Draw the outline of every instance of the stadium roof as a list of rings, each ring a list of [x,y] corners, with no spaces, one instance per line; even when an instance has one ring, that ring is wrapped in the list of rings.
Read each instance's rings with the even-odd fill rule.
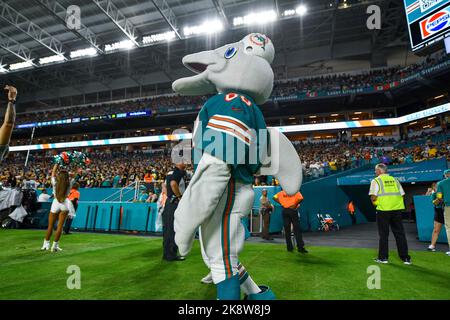
[[[364,57],[370,60],[374,53],[388,46],[405,45],[408,39],[402,3],[397,0],[307,0],[301,1],[277,0],[79,0],[0,0],[0,45],[2,82],[12,81],[20,88],[23,100],[46,99],[126,88],[152,85],[169,82],[189,72],[181,66],[181,58],[188,53],[214,48],[220,45],[238,40],[248,33],[257,31],[267,33],[275,42],[277,55],[274,65],[276,71],[326,60],[353,57]],[[369,30],[366,25],[367,7],[372,4],[380,5],[382,12],[382,30]],[[78,27],[73,19],[66,22],[66,10],[71,4],[80,7],[81,23]],[[70,53],[82,49],[90,49],[95,56],[72,58]],[[266,12],[263,16],[255,19],[266,23],[249,24],[253,18],[244,16]],[[127,48],[115,51],[106,51],[119,42]],[[46,64],[39,59],[45,57],[61,61]],[[166,36],[172,37],[171,41],[152,42]],[[301,3],[308,11],[295,11]]]

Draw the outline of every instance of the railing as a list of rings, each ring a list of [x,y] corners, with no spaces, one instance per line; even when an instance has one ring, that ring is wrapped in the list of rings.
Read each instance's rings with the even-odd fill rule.
[[[139,193],[141,182],[138,180],[122,188],[118,191],[112,194],[106,198],[101,201],[104,202],[113,202],[117,201],[119,202],[123,202],[126,195],[130,195],[131,192],[135,192],[131,201],[133,201],[137,200]],[[129,198],[126,202],[130,202]]]

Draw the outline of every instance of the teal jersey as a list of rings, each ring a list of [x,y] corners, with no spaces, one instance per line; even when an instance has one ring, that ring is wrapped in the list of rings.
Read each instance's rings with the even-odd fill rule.
[[[120,176],[116,175],[113,180],[113,183],[112,184],[114,188],[118,187],[120,180]]]
[[[450,178],[448,178],[441,181],[437,184],[437,193],[442,193],[445,206],[450,206]]]
[[[146,202],[149,196],[147,193],[141,193],[139,196],[138,201],[141,202]]]
[[[254,174],[258,171],[261,166],[261,159],[265,154],[267,150],[268,140],[268,134],[266,125],[261,111],[252,98],[244,94],[236,93],[227,93],[213,96],[207,101],[201,110],[195,123],[193,136],[194,152],[194,164],[197,164],[203,152],[206,152],[222,160],[230,165],[233,177],[238,180],[245,183],[252,183]]]

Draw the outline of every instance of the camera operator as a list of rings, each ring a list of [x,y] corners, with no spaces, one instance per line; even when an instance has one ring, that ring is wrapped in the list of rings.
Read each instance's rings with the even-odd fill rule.
[[[185,163],[177,163],[173,171],[168,172],[166,179],[167,191],[167,199],[164,210],[162,214],[163,230],[163,259],[170,261],[180,261],[184,260],[184,257],[178,256],[178,248],[175,242],[174,219],[174,214],[185,188],[185,183],[184,178],[186,174],[185,169]]]

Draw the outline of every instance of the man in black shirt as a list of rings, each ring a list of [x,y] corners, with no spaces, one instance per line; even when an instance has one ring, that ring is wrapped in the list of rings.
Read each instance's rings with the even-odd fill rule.
[[[163,228],[163,258],[168,261],[181,261],[185,258],[178,256],[178,248],[175,242],[174,219],[174,214],[185,188],[185,184],[184,180],[185,174],[185,165],[182,163],[177,163],[173,171],[168,172],[166,179],[167,191],[167,198],[162,216]]]

